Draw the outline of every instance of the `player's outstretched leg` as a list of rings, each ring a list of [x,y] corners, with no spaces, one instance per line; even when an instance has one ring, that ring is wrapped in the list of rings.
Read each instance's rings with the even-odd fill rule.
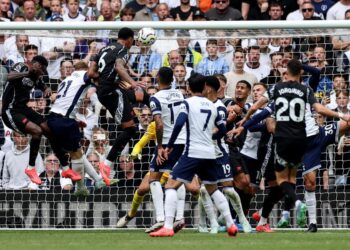
[[[37,173],[35,166],[36,159],[38,155],[40,146],[41,137],[43,133],[41,127],[32,122],[28,121],[25,127],[25,131],[31,135],[30,147],[29,154],[29,164],[27,168],[26,167],[25,172],[32,182],[38,185],[40,185],[42,182]]]
[[[221,191],[218,190],[216,184],[212,184],[210,185],[206,185],[206,188],[209,194],[211,194],[211,198],[213,199],[215,205],[222,215],[224,216],[226,224],[227,230],[229,236],[236,236],[238,231],[238,229],[235,225],[232,218],[230,211],[229,205],[227,200]]]
[[[111,167],[124,148],[125,146],[134,135],[136,132],[135,123],[131,120],[131,121],[123,123],[122,124],[123,128],[123,132],[119,134],[115,141],[106,158],[103,162],[100,162],[99,166],[101,175],[107,186],[110,186],[110,179]]]
[[[186,195],[186,190],[185,185],[181,185],[177,190],[177,195],[178,199],[177,206],[176,216],[173,228],[175,233],[179,232],[179,231],[185,227],[184,214],[185,199]]]
[[[134,194],[130,210],[128,211],[126,215],[119,219],[116,226],[117,228],[121,228],[126,227],[126,226],[136,215],[138,209],[140,205],[143,201],[144,197],[149,191],[150,190],[149,183],[149,174],[146,174],[143,179],[140,185]]]
[[[244,214],[240,198],[239,196],[233,187],[230,187],[226,186],[225,188],[224,186],[223,192],[226,196],[230,202],[238,216],[244,232],[247,233],[251,232],[252,230],[251,226]]]
[[[264,200],[263,207],[261,213],[259,222],[256,228],[257,233],[258,232],[272,232],[272,231],[268,223],[268,219],[269,215],[271,212],[273,207],[284,195],[282,189],[278,186],[272,186],[269,193],[265,199]]]
[[[202,186],[200,189],[200,194],[201,202],[203,206],[205,213],[207,216],[210,222],[210,226],[211,228],[210,233],[214,234],[218,232],[219,225],[217,221],[217,217],[215,212],[214,209],[214,205],[209,194],[204,185],[202,185]],[[202,226],[200,223],[199,228],[199,232],[205,232],[207,227],[205,219],[203,220],[202,218]],[[205,225],[204,223],[205,221]]]

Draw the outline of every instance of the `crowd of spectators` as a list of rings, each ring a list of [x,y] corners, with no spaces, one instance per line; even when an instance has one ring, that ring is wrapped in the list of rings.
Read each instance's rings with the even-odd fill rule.
[[[316,95],[323,104],[330,108],[346,114],[350,111],[349,100],[350,35],[287,37],[241,39],[224,30],[204,30],[157,30],[157,35],[166,39],[158,39],[153,46],[147,47],[137,44],[132,48],[129,63],[129,72],[151,96],[158,91],[155,79],[158,69],[162,66],[167,66],[174,70],[173,88],[178,88],[188,97],[187,80],[193,71],[206,75],[221,74],[221,80],[225,82],[225,95],[231,97],[236,95],[236,83],[245,80],[252,85],[259,81],[271,86],[283,79],[288,59],[299,58],[304,64],[318,68],[319,76]],[[0,0],[0,22],[62,22],[71,21],[75,22],[104,21],[115,22],[138,21],[191,21],[282,20],[350,20],[350,0],[210,0],[64,0]],[[41,54],[49,60],[48,74],[45,78],[46,83],[53,89],[53,95],[46,99],[41,91],[35,90],[28,105],[38,112],[44,115],[48,114],[51,102],[55,100],[58,84],[73,72],[75,63],[81,60],[87,63],[103,47],[110,43],[109,30],[99,30],[94,39],[70,36],[44,37],[32,36],[28,34],[0,35],[0,94],[2,94],[8,72],[15,63],[22,62],[29,63],[35,55]],[[30,182],[24,172],[28,159],[28,138],[5,128],[4,133],[5,140],[0,152],[1,188],[14,189],[74,190],[74,183],[60,176],[59,164],[56,157],[50,151],[46,141],[42,142],[42,154],[38,157],[36,167],[43,181],[42,186],[37,186]],[[120,131],[107,111],[98,101],[95,93],[96,89],[91,87],[79,112],[88,125],[82,131],[84,137],[82,144],[88,159],[98,172],[97,162],[104,160],[112,141]],[[152,119],[150,109],[142,103],[137,103],[134,108],[139,131],[121,154],[110,177],[119,179],[118,186],[137,186],[148,169],[154,142],[144,148],[141,159],[130,160],[129,155],[133,147],[145,132]],[[325,170],[332,167],[331,174],[340,177],[334,182],[346,185],[349,168],[347,162],[350,158],[350,135],[341,139],[340,144],[328,153]],[[322,125],[327,125],[327,120],[318,115],[314,118]],[[86,175],[86,186],[93,190],[93,180]],[[306,73],[302,79],[307,85],[313,79]],[[328,181],[323,187],[329,188]]]

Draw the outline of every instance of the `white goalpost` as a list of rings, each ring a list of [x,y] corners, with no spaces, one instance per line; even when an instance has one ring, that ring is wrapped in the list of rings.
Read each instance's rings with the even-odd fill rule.
[[[250,47],[259,47],[260,64],[266,66],[268,73],[257,73],[257,82],[266,78],[274,68],[270,55],[279,51],[283,56],[280,67],[283,67],[284,56],[298,58],[305,64],[318,67],[323,59],[325,69],[321,73],[316,95],[317,99],[332,109],[336,109],[339,105],[337,98],[340,94],[335,92],[333,88],[334,82],[340,79],[348,84],[343,95],[347,93],[349,102],[350,61],[350,21],[220,21],[166,22],[0,22],[0,49],[0,89],[1,97],[7,80],[7,73],[14,61],[9,62],[17,50],[16,37],[27,36],[28,43],[36,46],[39,54],[59,53],[49,60],[48,76],[43,79],[56,92],[60,78],[69,68],[61,62],[84,60],[88,62],[97,51],[117,37],[118,30],[123,27],[129,27],[136,31],[144,27],[154,28],[157,32],[157,41],[150,49],[160,55],[162,66],[171,64],[168,59],[170,51],[176,49],[177,39],[189,40],[189,49],[196,50],[202,57],[206,57],[205,44],[208,39],[218,40],[219,54],[226,59],[230,71],[214,73],[227,73],[235,70],[233,56],[236,49],[240,47],[247,51]],[[140,159],[130,160],[129,155],[150,121],[141,120],[149,115],[142,116],[147,107],[140,103],[133,108],[141,128],[117,160],[114,166],[113,177],[120,181],[114,186],[98,190],[90,189],[91,194],[86,199],[80,199],[74,196],[74,184],[64,190],[63,186],[51,187],[32,187],[28,182],[28,187],[17,189],[8,184],[12,176],[6,165],[6,156],[12,149],[11,131],[5,127],[5,143],[0,150],[0,230],[17,228],[34,229],[86,229],[90,228],[99,229],[114,228],[119,218],[123,217],[130,208],[134,193],[147,173],[155,145],[153,140],[143,148]],[[317,178],[317,221],[319,228],[332,228],[349,229],[350,195],[350,153],[350,132],[338,144],[330,145],[322,155],[322,166]],[[93,95],[86,107],[91,118],[91,126],[82,131],[87,152],[93,152],[99,148],[99,157],[103,158],[111,143],[121,130],[102,106],[98,102],[97,97]],[[150,227],[154,222],[155,216],[150,194],[146,196],[135,217],[128,225],[129,229]],[[198,206],[196,198],[187,192],[185,207],[185,220],[187,228],[195,228],[198,224]],[[269,188],[261,184],[262,190],[258,191],[252,201],[249,214],[249,219],[252,225],[256,225],[250,215],[260,208]],[[50,151],[49,145],[43,138],[40,152],[43,172],[48,168],[46,158]],[[157,85],[153,76],[136,72],[135,79],[144,81],[147,88]],[[274,209],[270,217],[270,227],[276,227],[283,205],[281,201]],[[44,108],[39,105],[39,100],[42,96],[33,94],[33,100],[38,112],[46,113],[50,105],[50,99],[44,100]],[[304,200],[304,187],[300,169],[297,184],[298,199]],[[140,50],[134,45],[130,51],[133,58],[139,58]],[[292,213],[291,228],[297,228],[296,220]],[[349,45],[340,46],[342,42]],[[350,102],[347,108],[350,113]],[[247,62],[249,56],[245,54]],[[24,51],[21,55],[25,58]]]

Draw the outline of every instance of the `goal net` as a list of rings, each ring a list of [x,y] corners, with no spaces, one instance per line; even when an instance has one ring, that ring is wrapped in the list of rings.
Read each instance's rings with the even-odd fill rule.
[[[264,82],[270,87],[283,78],[287,61],[292,58],[300,59],[303,64],[318,68],[320,72],[315,93],[317,100],[331,109],[346,113],[350,111],[349,98],[350,31],[342,25],[322,26],[321,24],[307,27],[307,25],[273,25],[268,22],[251,22],[251,29],[247,25],[207,22],[196,22],[190,25],[180,22],[157,27],[153,24],[157,34],[157,41],[149,48],[131,47],[129,64],[130,74],[152,95],[158,90],[155,75],[160,66],[170,66],[174,71],[174,86],[188,95],[186,81],[192,72],[199,72],[203,74],[224,74],[227,79],[225,95],[235,98],[235,87],[238,80],[245,79],[252,85],[256,82]],[[34,185],[25,178],[24,170],[28,163],[27,141],[11,134],[11,130],[5,127],[4,142],[0,152],[0,228],[114,228],[117,222],[130,208],[134,193],[147,173],[155,146],[155,142],[151,140],[142,150],[139,157],[131,160],[130,155],[135,145],[145,132],[152,119],[150,110],[142,103],[134,103],[135,120],[138,124],[136,134],[115,162],[111,177],[120,180],[116,185],[99,190],[93,189],[93,182],[89,176],[85,176],[85,182],[91,194],[85,199],[74,197],[75,184],[68,180],[60,178],[56,157],[50,154],[51,149],[47,141],[43,138],[36,168],[45,181],[41,186]],[[8,29],[1,22],[0,29],[0,60],[0,84],[1,96],[7,80],[8,70],[17,62],[28,62],[37,52],[49,59],[48,75],[44,78],[47,85],[51,87],[53,94],[57,93],[59,83],[73,71],[74,64],[81,60],[88,62],[102,48],[117,38],[117,30],[124,26],[118,22],[112,30],[112,25],[96,24],[95,28],[74,24],[65,28],[43,24],[42,28],[35,27],[24,30],[21,24]],[[350,132],[336,144],[330,145],[322,156],[322,166],[317,175],[317,222],[320,228],[348,228],[349,191],[350,147]],[[91,163],[95,166],[106,157],[108,151],[121,129],[97,99],[92,89],[80,112],[86,118],[88,126],[82,130],[83,139],[81,143]],[[151,226],[156,220],[150,194],[146,194],[134,219],[128,224],[127,228],[143,228]],[[196,198],[187,192],[185,206],[185,220],[187,228],[198,227],[198,206]],[[32,93],[29,105],[39,113],[47,115],[53,99],[44,97],[42,92],[36,90]],[[249,215],[250,223],[255,227],[256,223],[251,217],[252,213],[260,209],[269,187],[261,179],[260,188],[252,200]],[[270,225],[275,228],[283,208],[283,202],[274,207],[270,220]],[[304,200],[304,184],[300,168],[298,172],[297,189],[298,199]],[[315,118],[320,126],[326,126],[330,120],[315,113]],[[304,72],[303,81],[308,85],[311,78],[310,73]],[[243,61],[238,61],[235,51],[243,51]],[[297,228],[295,216],[292,211],[291,227]],[[144,24],[131,24],[136,33]],[[217,58],[223,58],[220,63],[209,63]],[[251,103],[253,99],[252,94],[247,98]],[[246,72],[244,77],[240,69]]]

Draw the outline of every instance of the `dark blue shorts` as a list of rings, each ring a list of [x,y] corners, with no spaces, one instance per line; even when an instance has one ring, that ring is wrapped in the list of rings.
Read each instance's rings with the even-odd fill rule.
[[[188,157],[187,155],[182,155],[176,165],[175,165],[171,174],[172,179],[186,183],[190,183],[196,174],[201,179],[204,184],[217,184],[217,174],[216,159],[200,159]]]
[[[230,164],[229,163],[229,159],[228,155],[224,155],[223,157],[216,159],[217,175],[217,181],[220,182],[233,181],[233,176]]]
[[[320,127],[320,130],[318,134],[309,138],[308,137],[308,142],[306,151],[303,160],[303,175],[313,171],[321,167],[321,155],[328,145],[335,143],[338,139],[339,135],[339,122],[334,122],[323,127]]]
[[[60,147],[61,147],[66,151],[70,151],[74,152],[78,150],[80,147],[81,134],[80,131],[77,121],[73,119],[64,117],[63,116],[51,113],[48,117],[48,118],[47,122],[50,129],[51,129],[56,141]]]
[[[174,145],[173,149],[168,158],[163,164],[158,166],[156,162],[158,151],[156,147],[152,158],[150,166],[150,171],[155,172],[171,172],[174,166],[181,156],[183,152],[185,144],[178,144],[178,145]],[[166,145],[163,145],[163,148],[166,148]]]

